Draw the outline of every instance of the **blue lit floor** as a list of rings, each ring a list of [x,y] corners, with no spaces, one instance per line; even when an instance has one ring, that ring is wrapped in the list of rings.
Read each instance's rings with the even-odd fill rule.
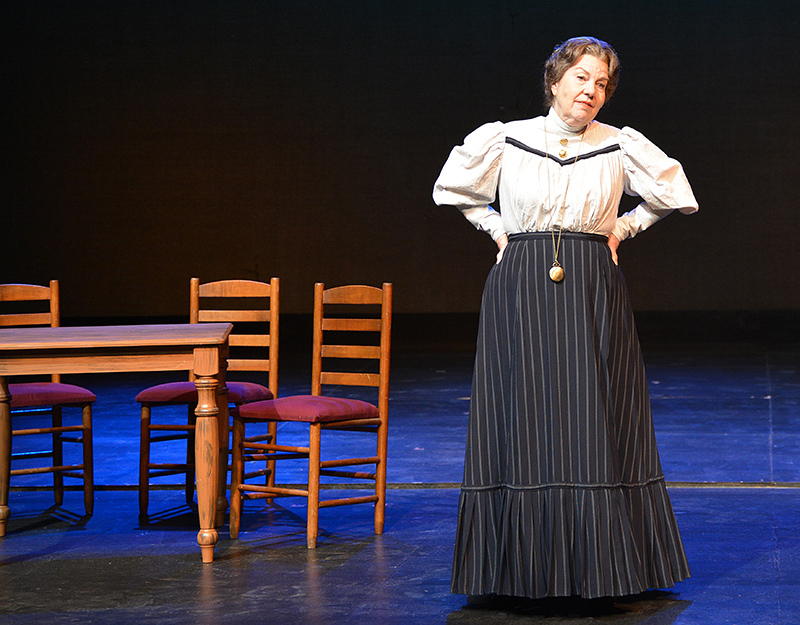
[[[473,623],[516,623],[787,624],[800,622],[800,349],[743,345],[685,345],[645,349],[661,457],[693,576],[667,592],[655,591],[608,607],[502,602],[489,605],[467,605],[467,597],[449,594],[450,561],[461,470],[472,359],[467,353],[396,354],[393,367],[387,524],[384,536],[373,536],[369,507],[330,508],[321,512],[321,541],[315,552],[304,548],[304,502],[284,499],[279,508],[248,501],[239,540],[231,541],[223,527],[212,566],[202,566],[196,541],[196,518],[178,490],[153,490],[149,523],[139,524],[137,505],[138,407],[131,399],[144,386],[170,378],[161,374],[82,377],[79,381],[99,394],[95,412],[96,500],[94,516],[82,517],[82,494],[68,491],[63,508],[52,508],[52,493],[35,490],[47,477],[16,478],[12,481],[10,530],[0,542],[0,623],[232,623]],[[282,368],[281,394],[307,391],[305,372],[287,359]],[[284,469],[278,481],[301,482],[301,470]],[[288,443],[295,435],[286,427],[279,436]]]

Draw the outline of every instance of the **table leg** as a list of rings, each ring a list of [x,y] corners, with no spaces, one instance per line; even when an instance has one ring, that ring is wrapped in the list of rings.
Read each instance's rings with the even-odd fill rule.
[[[5,536],[7,522],[10,516],[10,510],[8,506],[10,475],[11,451],[11,418],[10,403],[11,399],[6,378],[0,375],[0,536]]]
[[[195,382],[198,392],[197,417],[195,435],[195,459],[197,494],[200,529],[198,536],[198,542],[201,548],[203,563],[213,562],[214,549],[218,536],[215,526],[219,478],[219,431],[217,421],[219,411],[215,397],[218,381],[214,376],[196,377]]]
[[[219,454],[219,479],[217,491],[215,526],[220,528],[224,525],[229,503],[226,497],[227,489],[230,419],[228,408],[228,390],[224,378],[224,368],[220,367],[219,382],[216,392],[216,404],[218,408],[217,422],[218,428]],[[227,363],[223,361],[222,366]]]

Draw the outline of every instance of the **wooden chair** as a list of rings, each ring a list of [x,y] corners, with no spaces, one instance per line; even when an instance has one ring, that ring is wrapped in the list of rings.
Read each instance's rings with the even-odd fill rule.
[[[237,539],[244,499],[269,499],[285,496],[307,497],[307,546],[314,549],[317,541],[319,508],[374,502],[374,522],[376,535],[383,532],[385,504],[392,292],[392,285],[386,282],[382,288],[366,286],[345,286],[327,289],[319,282],[315,287],[313,330],[312,394],[250,403],[234,409],[231,482],[230,536]],[[250,461],[308,459],[308,483],[305,489],[246,483],[244,463]],[[321,459],[321,430],[368,432],[377,435],[377,447],[374,455],[355,458]],[[303,447],[249,442],[245,435],[246,423],[263,422],[301,422],[309,424],[309,444]],[[321,500],[320,495],[320,476],[367,480],[374,491],[373,495]],[[376,387],[378,392],[376,405],[361,400],[322,395],[322,389],[331,385]],[[360,465],[375,465],[374,472],[341,469]],[[377,316],[362,316],[358,309],[379,309]],[[337,315],[328,312],[331,307],[348,309],[348,313]],[[371,363],[372,372],[364,372],[360,364]]]
[[[226,380],[229,403],[236,406],[249,402],[277,398],[278,380],[279,305],[279,278],[272,278],[269,283],[246,280],[226,280],[200,284],[198,277],[190,280],[190,323],[215,322],[235,323],[234,332],[230,335],[231,357],[228,361],[228,372],[268,372],[268,387],[252,382]],[[196,418],[197,393],[194,383],[191,379],[187,381],[162,384],[144,390],[135,397],[141,404],[139,499],[140,516],[148,514],[150,478],[185,473],[186,502],[192,504],[194,491],[194,433]],[[152,443],[176,440],[187,439],[186,463],[152,463],[150,456]],[[152,407],[186,405],[188,409],[188,421],[180,424],[152,422]],[[274,441],[277,426],[273,424],[260,439]],[[256,328],[255,324],[268,324],[268,332],[244,333],[242,329],[251,331]],[[269,463],[266,471],[268,483],[274,482],[274,463]],[[150,432],[168,432],[155,435]]]
[[[12,430],[12,437],[47,435],[51,437],[50,449],[39,451],[25,451],[11,454],[11,460],[50,458],[50,465],[15,469],[10,470],[10,476],[49,473],[53,473],[55,505],[63,505],[64,477],[83,480],[84,503],[86,515],[92,514],[94,498],[92,435],[92,405],[96,400],[96,395],[83,387],[61,382],[60,375],[52,375],[49,382],[26,382],[9,384],[11,414],[13,422],[27,421],[28,428]],[[0,284],[0,301],[3,305],[3,312],[0,316],[0,327],[44,326],[59,327],[60,320],[59,282],[53,279],[48,286],[21,284]],[[77,443],[82,445],[82,464],[64,465],[64,443]],[[81,425],[64,425],[64,408],[81,408]],[[46,412],[50,413],[50,425],[42,427],[29,422]]]

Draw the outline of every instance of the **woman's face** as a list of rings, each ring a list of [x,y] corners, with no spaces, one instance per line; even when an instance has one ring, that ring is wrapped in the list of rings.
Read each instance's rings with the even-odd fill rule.
[[[552,85],[551,90],[554,96],[553,108],[562,120],[570,126],[583,127],[593,120],[605,102],[606,96],[606,87],[608,83],[608,66],[606,62],[594,56],[586,54],[579,58],[577,62],[567,70],[559,81]]]

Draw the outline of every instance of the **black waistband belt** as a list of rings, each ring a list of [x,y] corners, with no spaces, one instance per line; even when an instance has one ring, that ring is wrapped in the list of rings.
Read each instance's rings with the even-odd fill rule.
[[[528,240],[545,238],[550,239],[554,236],[559,237],[559,231],[539,231],[537,232],[515,233],[509,235],[509,241]],[[608,238],[607,236],[592,233],[574,232],[565,230],[560,233],[561,239],[581,239],[602,242],[607,242]]]

